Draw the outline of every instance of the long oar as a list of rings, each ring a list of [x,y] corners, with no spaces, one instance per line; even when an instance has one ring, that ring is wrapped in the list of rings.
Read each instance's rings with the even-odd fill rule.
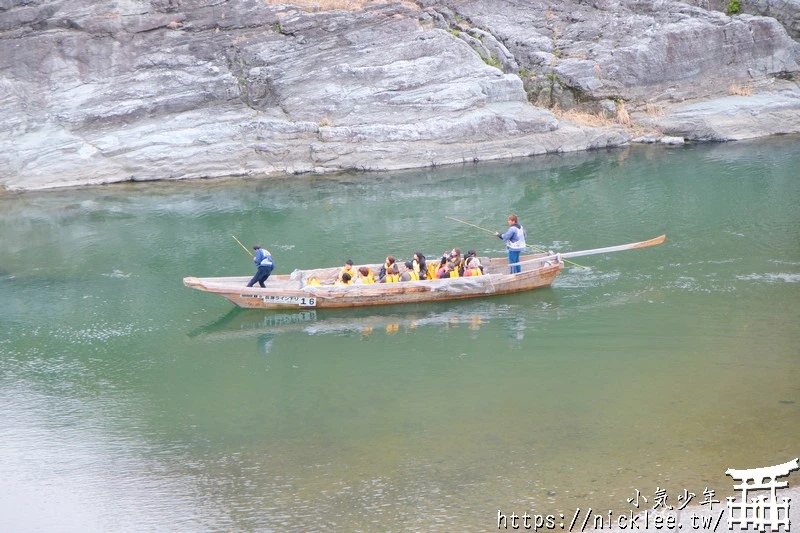
[[[253,255],[248,248],[239,241],[236,237],[232,235],[233,239],[246,251],[251,258],[254,257]]]
[[[666,235],[662,235],[658,237],[644,241],[608,247],[592,249],[588,250],[571,252],[559,254],[562,258],[569,257],[577,257],[605,253],[636,249],[659,245],[666,241]]]
[[[450,219],[455,221],[478,229],[494,235],[497,233],[495,232],[467,222],[453,217],[445,216],[445,218]],[[536,247],[531,245],[526,246],[540,253],[549,253]],[[580,268],[589,268],[573,262],[564,260],[565,262],[573,265]],[[564,257],[563,253],[561,257]]]
[[[607,247],[571,252],[560,254],[553,254],[542,258],[538,258],[539,260],[560,259],[566,262],[565,257],[577,257],[629,250],[638,249],[662,244],[666,240],[666,235],[662,235],[658,237],[644,241]]]

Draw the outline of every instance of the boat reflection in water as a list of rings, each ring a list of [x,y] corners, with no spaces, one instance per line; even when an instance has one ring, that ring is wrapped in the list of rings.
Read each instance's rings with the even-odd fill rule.
[[[509,336],[520,341],[524,338],[525,318],[519,315],[519,308],[517,303],[491,301],[472,302],[419,304],[411,306],[400,306],[394,310],[369,308],[334,310],[312,310],[281,312],[234,308],[218,319],[191,331],[187,336],[216,341],[252,336],[258,338],[260,352],[269,353],[276,335],[289,332],[302,332],[309,335],[358,335],[365,337],[375,334],[395,335],[425,327],[438,327],[446,329],[461,327],[476,331],[493,320],[503,320],[504,329],[509,326],[515,331],[509,331]],[[550,298],[539,296],[536,300],[540,307],[553,307]],[[511,296],[510,300],[517,300],[519,296]]]

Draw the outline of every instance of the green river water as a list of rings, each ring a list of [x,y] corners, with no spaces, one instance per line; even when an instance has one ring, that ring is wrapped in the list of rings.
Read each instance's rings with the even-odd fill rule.
[[[674,505],[685,489],[698,495],[711,488],[722,502],[734,485],[724,470],[774,465],[798,457],[800,447],[800,137],[779,137],[761,141],[680,147],[653,146],[386,174],[122,185],[0,196],[0,531],[496,531],[498,513],[573,515],[575,507],[627,511],[637,490],[651,502],[657,488],[665,489]],[[510,212],[518,213],[533,245],[566,252],[668,236],[660,247],[575,259],[586,268],[567,267],[549,289],[485,299],[385,308],[275,312],[240,310],[219,297],[184,288],[182,277],[252,275],[255,267],[231,236],[270,248],[279,272],[380,260],[389,253],[406,260],[418,249],[433,257],[454,246],[488,255],[505,255],[500,240],[445,216],[501,231]]]

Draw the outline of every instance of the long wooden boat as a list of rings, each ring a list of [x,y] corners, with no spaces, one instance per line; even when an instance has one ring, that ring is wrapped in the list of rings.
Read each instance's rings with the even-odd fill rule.
[[[271,275],[264,287],[245,287],[251,276],[206,278],[186,277],[183,281],[185,286],[224,297],[239,307],[263,309],[319,308],[338,308],[404,304],[482,297],[527,291],[551,285],[569,258],[649,247],[663,243],[666,237],[662,235],[651,240],[603,248],[557,254],[543,254],[525,255],[520,258],[521,273],[509,274],[508,258],[480,258],[485,270],[482,276],[426,280],[421,281],[340,286],[325,284],[324,280],[333,280],[340,271],[340,267],[303,270],[296,270],[288,275]],[[306,284],[313,276],[323,281],[322,285],[314,286]],[[367,264],[371,269],[377,273],[381,264]]]

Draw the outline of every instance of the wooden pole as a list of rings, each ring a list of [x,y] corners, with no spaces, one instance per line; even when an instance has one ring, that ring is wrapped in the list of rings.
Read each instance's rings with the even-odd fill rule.
[[[455,221],[478,229],[489,233],[496,236],[496,232],[478,226],[464,221],[453,217],[446,216],[445,218],[450,219]],[[526,246],[540,253],[547,253],[547,252],[536,247],[531,245]],[[571,264],[574,266],[582,268],[589,268],[564,259],[564,262]]]
[[[232,235],[233,239],[246,251],[251,258],[254,257],[254,256],[247,247],[242,244],[236,237]]]

